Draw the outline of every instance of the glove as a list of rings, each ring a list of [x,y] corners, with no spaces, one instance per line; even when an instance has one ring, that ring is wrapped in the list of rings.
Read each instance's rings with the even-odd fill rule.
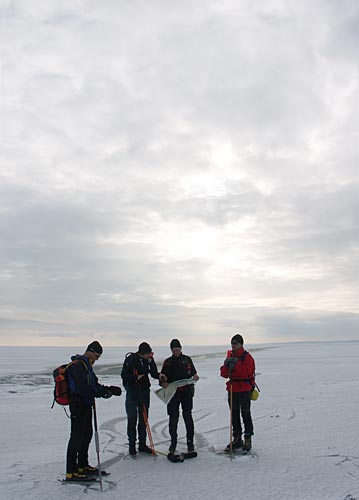
[[[234,357],[230,356],[232,357],[227,357],[224,362],[224,366],[228,367],[229,370],[233,370],[234,369],[236,364],[238,360],[238,358]]]
[[[109,389],[111,391],[112,395],[117,396],[121,396],[122,392],[121,388],[117,386],[110,386]]]
[[[102,397],[105,399],[108,399],[112,397],[112,395],[113,395],[111,390],[109,389],[111,388],[105,387],[103,391]]]

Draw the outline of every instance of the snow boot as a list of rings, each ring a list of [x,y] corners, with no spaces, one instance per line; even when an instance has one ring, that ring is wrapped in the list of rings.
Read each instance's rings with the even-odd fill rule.
[[[98,475],[99,471],[98,472],[98,468],[89,465],[83,468],[79,468],[78,471],[79,474],[92,475]]]
[[[194,445],[193,440],[187,440],[187,449],[189,453],[195,452],[194,451]]]
[[[243,446],[243,442],[241,438],[234,438],[232,442],[232,449],[234,450],[241,449]],[[230,451],[230,447],[231,449],[230,442],[226,447],[226,451]]]
[[[170,443],[169,451],[170,453],[174,453],[176,449],[177,445],[177,441],[173,440],[171,440],[171,445]]]
[[[140,444],[139,447],[139,452],[147,453],[148,454],[152,454],[152,451],[150,447],[149,447],[145,444]]]
[[[92,482],[96,481],[96,479],[92,477],[85,474],[81,474],[77,472],[73,472],[75,473],[66,473],[66,476],[65,481],[70,482],[77,482],[81,483],[86,482]]]
[[[176,454],[170,452],[167,456],[168,460],[174,463],[181,462],[185,461],[184,460],[184,457],[182,455]]]
[[[99,472],[98,468],[94,467],[89,465],[89,466],[83,468],[79,468],[78,471],[79,474],[84,474],[87,476],[98,476],[99,474]],[[106,471],[102,470],[101,469],[101,474],[102,476],[106,476],[110,475],[110,473]]]
[[[136,449],[135,444],[129,444],[129,454],[132,456],[136,456]]]
[[[244,436],[244,442],[242,448],[243,451],[250,451],[252,447],[251,438],[251,436]]]

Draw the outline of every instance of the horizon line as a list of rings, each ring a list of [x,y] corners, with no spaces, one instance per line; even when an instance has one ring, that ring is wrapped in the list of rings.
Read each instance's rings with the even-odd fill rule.
[[[338,340],[326,339],[321,340],[299,340],[287,341],[267,342],[249,343],[245,343],[244,346],[256,346],[272,344],[272,345],[285,344],[308,343],[332,343],[355,342],[359,342],[359,339],[344,339]],[[55,348],[84,348],[84,345],[39,345],[17,344],[0,344],[0,347],[21,347],[44,348],[48,347]],[[231,345],[227,342],[222,344],[185,344],[185,347],[221,347]],[[134,345],[109,345],[102,343],[101,346],[108,348],[124,348],[128,347],[132,348]],[[152,347],[169,347],[169,345],[165,344],[152,344]]]

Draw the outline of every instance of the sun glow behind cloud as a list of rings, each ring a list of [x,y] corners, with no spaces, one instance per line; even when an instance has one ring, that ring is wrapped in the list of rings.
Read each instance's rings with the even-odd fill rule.
[[[168,3],[88,2],[30,2],[10,1],[0,8],[2,55],[2,147],[0,153],[0,236],[0,343],[82,343],[90,336],[100,336],[105,343],[126,343],[145,334],[154,343],[166,343],[169,333],[194,342],[220,343],[235,330],[244,329],[252,340],[321,338],[343,332],[349,338],[357,335],[357,206],[358,178],[356,134],[357,122],[356,10],[352,3],[303,2],[290,4],[273,0],[260,5],[246,0],[218,2],[182,2],[180,9]]]

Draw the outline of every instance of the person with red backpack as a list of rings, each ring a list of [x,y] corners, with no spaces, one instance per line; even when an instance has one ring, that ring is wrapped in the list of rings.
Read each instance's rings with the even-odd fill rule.
[[[99,384],[97,377],[93,370],[93,365],[100,357],[103,351],[102,347],[98,341],[94,341],[88,345],[84,354],[80,355],[72,356],[71,361],[67,368],[67,375],[70,413],[71,417],[71,433],[67,449],[66,470],[66,481],[79,482],[90,480],[90,476],[98,472],[96,468],[89,465],[88,458],[88,450],[93,435],[92,420],[92,410],[95,402],[95,398],[109,398],[114,395],[121,396],[121,388],[116,386],[106,386]]]
[[[231,340],[231,349],[228,353],[223,365],[220,369],[220,375],[225,378],[230,378],[227,383],[228,399],[231,413],[232,411],[231,419],[233,431],[233,441],[227,445],[226,451],[230,451],[238,449],[243,449],[243,451],[249,451],[252,446],[251,437],[253,434],[253,424],[251,414],[251,396],[252,392],[255,387],[255,362],[251,354],[243,348],[244,341],[242,335],[236,333]],[[244,428],[244,441],[242,441],[242,430],[241,417],[242,417]]]

